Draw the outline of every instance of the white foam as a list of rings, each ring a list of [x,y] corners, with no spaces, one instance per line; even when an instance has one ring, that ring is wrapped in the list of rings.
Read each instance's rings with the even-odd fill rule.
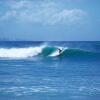
[[[57,50],[48,56],[53,57],[54,57],[59,55],[59,51]]]
[[[41,53],[44,46],[39,46],[41,47],[35,47],[21,48],[0,48],[0,58],[23,58],[32,57],[37,55]]]

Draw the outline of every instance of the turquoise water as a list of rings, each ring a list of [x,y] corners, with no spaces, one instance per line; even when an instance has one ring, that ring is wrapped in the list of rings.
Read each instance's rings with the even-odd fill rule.
[[[100,100],[100,42],[49,42],[24,42],[26,41],[20,42],[13,42],[15,41],[10,42],[6,42],[2,41],[1,43],[0,41],[0,100],[52,100]],[[64,51],[59,54],[58,53],[58,52],[58,48],[62,49]]]

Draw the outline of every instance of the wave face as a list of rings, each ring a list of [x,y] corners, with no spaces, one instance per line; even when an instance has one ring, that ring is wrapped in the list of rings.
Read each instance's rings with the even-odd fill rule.
[[[46,57],[44,56],[49,57],[71,57],[75,56],[78,57],[82,56],[80,57],[89,56],[99,56],[100,58],[100,53],[98,52],[99,53],[91,51],[90,51],[79,49],[65,47],[53,46],[46,45],[42,45],[37,47],[32,47],[18,48],[0,48],[0,58],[20,58],[20,59],[24,58],[28,58],[36,56],[39,56]],[[62,50],[59,54],[59,49]]]

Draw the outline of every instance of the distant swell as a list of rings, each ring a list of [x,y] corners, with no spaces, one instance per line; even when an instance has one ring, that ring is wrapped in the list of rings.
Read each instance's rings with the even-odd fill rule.
[[[83,56],[81,57],[86,56],[95,56],[93,55],[98,56],[100,57],[100,53],[96,53],[91,51],[87,51],[78,49],[73,49],[69,48],[65,47],[67,48],[63,47],[51,46],[45,45],[41,45],[43,46],[35,47],[20,48],[0,48],[0,58],[21,58],[19,59],[34,57],[34,56],[38,56],[42,57],[40,56],[45,57],[45,56],[48,57],[67,57],[71,56],[69,57],[78,56],[76,57]],[[62,48],[63,52],[62,51],[59,55],[59,50],[57,49]]]

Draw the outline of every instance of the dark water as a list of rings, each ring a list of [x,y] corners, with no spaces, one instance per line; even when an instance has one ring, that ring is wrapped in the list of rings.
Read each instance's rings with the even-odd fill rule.
[[[100,42],[48,42],[13,42],[15,41],[10,42],[6,42],[2,41],[4,42],[0,42],[0,100],[100,100]],[[58,48],[62,49],[64,51],[59,55],[54,52],[58,52]]]

